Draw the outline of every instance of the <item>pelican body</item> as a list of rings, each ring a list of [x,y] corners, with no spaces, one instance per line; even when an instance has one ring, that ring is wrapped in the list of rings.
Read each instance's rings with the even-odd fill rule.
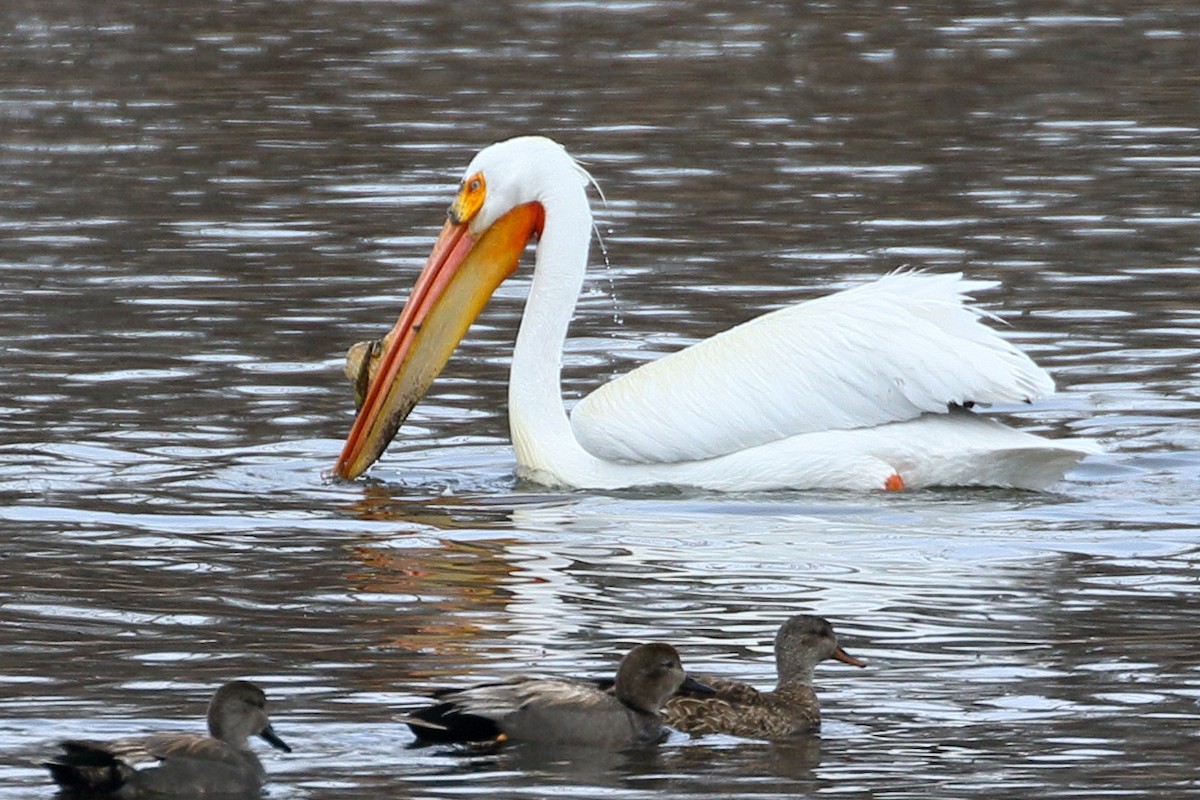
[[[1050,375],[985,324],[986,313],[969,303],[972,294],[996,285],[955,275],[897,271],[864,285],[768,313],[618,377],[589,394],[567,415],[561,396],[561,352],[585,274],[592,227],[587,188],[592,179],[557,142],[530,135],[488,146],[471,161],[435,246],[395,326],[373,359],[357,347],[365,388],[357,417],[333,472],[344,479],[358,477],[379,457],[501,282],[515,271],[528,242],[537,239],[532,280],[513,353],[509,387],[509,420],[519,477],[552,486],[594,489],[671,485],[726,491],[827,488],[866,490],[983,485],[1041,489],[1098,447],[1086,439],[1052,440],[1013,429],[968,410],[975,405],[1032,401],[1054,391]]]

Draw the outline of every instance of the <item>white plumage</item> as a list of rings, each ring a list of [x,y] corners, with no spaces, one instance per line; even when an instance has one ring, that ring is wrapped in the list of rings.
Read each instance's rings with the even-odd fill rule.
[[[487,147],[471,161],[451,216],[409,303],[459,337],[465,329],[444,322],[465,317],[452,300],[442,304],[436,286],[485,286],[484,279],[446,275],[496,275],[513,267],[529,236],[540,232],[529,295],[515,345],[509,387],[509,418],[519,475],[548,485],[603,489],[664,484],[733,491],[791,488],[897,489],[933,485],[984,485],[1043,488],[1098,446],[1087,439],[1051,440],[1009,428],[961,406],[1032,401],[1054,391],[1050,375],[987,325],[989,315],[971,304],[973,294],[997,285],[952,274],[897,272],[860,286],[769,313],[633,371],[590,393],[567,417],[561,397],[561,354],[586,269],[593,220],[586,193],[591,179],[557,143],[543,137],[521,137]],[[419,359],[395,344],[388,352],[389,375],[400,375],[396,364],[419,363],[401,392],[375,392],[357,421],[335,469],[351,478],[382,450],[381,437],[393,431],[444,361],[431,358],[454,344],[420,329]],[[415,341],[419,331],[407,306],[392,341]],[[481,295],[457,291],[473,308]]]
[[[970,293],[992,287],[995,283],[963,280],[961,276],[899,272],[861,286],[769,313],[673,354],[640,367],[592,392],[571,413],[572,428],[585,450],[600,458],[632,463],[679,462],[711,458],[798,434],[872,427],[946,411],[948,404],[1028,402],[1054,391],[1049,374],[981,322],[982,311],[964,304]]]

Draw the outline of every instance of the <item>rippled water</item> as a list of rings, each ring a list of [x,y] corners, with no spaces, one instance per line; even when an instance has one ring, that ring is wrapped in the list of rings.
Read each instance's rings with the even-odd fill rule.
[[[1200,17],[1190,3],[981,2],[970,4],[745,3],[95,2],[9,0],[0,24],[0,498],[0,798],[50,795],[39,761],[61,736],[120,736],[162,726],[198,729],[206,697],[221,681],[244,675],[265,685],[293,755],[265,754],[272,797],[616,796],[1181,797],[1200,779],[1199,518],[1200,132],[1196,109]],[[1086,462],[1050,493],[939,491],[894,496],[782,493],[746,496],[560,493],[516,482],[503,407],[508,353],[527,278],[507,284],[369,482],[324,481],[354,410],[339,370],[346,345],[385,330],[424,259],[460,171],[478,146],[531,130],[555,135],[589,166],[608,196],[597,212],[608,256],[597,253],[567,350],[568,399],[635,364],[760,313],[907,265],[1003,281],[985,300],[1061,385],[1053,400],[1005,412],[1029,430],[1100,437],[1110,452]],[[605,674],[634,641],[673,640],[690,666],[771,683],[770,639],[781,619],[802,610],[827,615],[868,670],[823,665],[817,676],[827,721],[821,737],[786,745],[678,737],[651,751],[582,757],[512,747],[496,755],[416,748],[395,717],[432,686],[527,668],[573,674]]]

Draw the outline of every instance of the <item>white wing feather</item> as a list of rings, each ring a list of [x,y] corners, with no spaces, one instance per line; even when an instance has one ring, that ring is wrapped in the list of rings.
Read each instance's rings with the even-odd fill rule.
[[[628,463],[696,462],[802,433],[871,427],[946,411],[950,403],[1026,402],[1052,392],[1054,383],[1045,371],[982,322],[987,313],[969,303],[971,293],[996,286],[995,282],[966,280],[959,274],[895,272],[871,283],[772,312],[637,369],[597,389],[578,404],[571,414],[571,426],[582,447],[599,458]]]

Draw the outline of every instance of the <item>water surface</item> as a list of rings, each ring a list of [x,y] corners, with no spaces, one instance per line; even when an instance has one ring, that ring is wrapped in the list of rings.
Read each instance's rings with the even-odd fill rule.
[[[0,14],[0,420],[0,685],[0,798],[51,795],[38,763],[61,736],[120,736],[159,727],[198,729],[207,695],[225,679],[247,676],[265,685],[291,756],[265,752],[272,797],[768,797],[777,796],[1180,797],[1197,782],[1200,427],[1197,421],[1200,128],[1194,111],[1200,19],[1187,2],[1081,5],[1058,0],[865,8],[853,3],[511,2],[88,3],[11,0]],[[346,485],[325,480],[354,412],[339,370],[346,346],[385,330],[424,259],[464,165],[481,145],[528,131],[554,135],[587,164],[608,197],[596,210],[607,254],[596,251],[565,359],[568,402],[627,368],[764,312],[908,266],[1002,282],[980,299],[1057,379],[1060,393],[1031,407],[999,409],[1016,425],[1052,436],[1095,436],[1108,448],[1048,492],[933,491],[894,496],[786,492],[746,495],[554,492],[515,481],[504,412],[507,359],[528,276],[507,283],[370,479]],[[677,736],[655,750],[610,755],[417,749],[396,717],[431,687],[529,668],[568,674],[606,674],[633,642],[672,640],[693,668],[772,683],[771,636],[792,612],[827,615],[868,670],[823,665],[817,676],[826,718],[823,736],[786,745]]]

